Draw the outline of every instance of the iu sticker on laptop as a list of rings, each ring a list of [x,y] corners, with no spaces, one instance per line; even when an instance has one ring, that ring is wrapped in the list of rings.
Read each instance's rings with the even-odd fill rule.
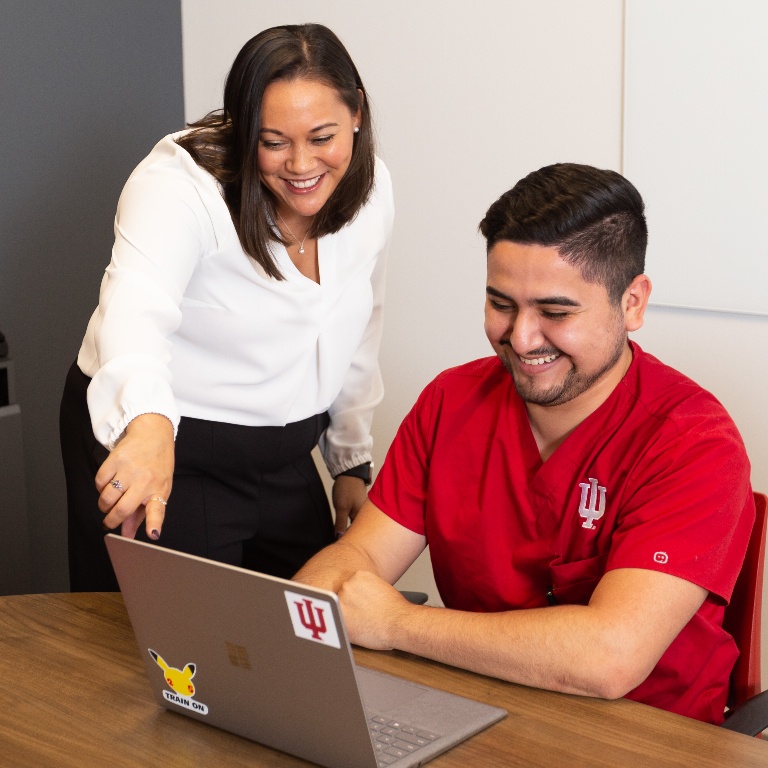
[[[169,666],[161,656],[150,648],[148,652],[163,672],[166,683],[171,690],[163,690],[163,695],[166,700],[190,710],[204,715],[208,715],[208,707],[204,704],[193,699],[195,692],[195,687],[192,681],[196,671],[196,665],[192,663],[186,664],[182,670]]]
[[[297,637],[328,645],[340,649],[340,642],[330,603],[324,600],[295,593],[287,590],[285,595],[294,630]]]

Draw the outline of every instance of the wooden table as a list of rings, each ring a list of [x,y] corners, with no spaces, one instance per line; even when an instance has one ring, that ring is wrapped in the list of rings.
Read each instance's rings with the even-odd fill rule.
[[[214,766],[218,768],[268,766],[294,767],[308,763],[157,707],[151,694],[138,649],[119,593],[26,595],[0,598],[0,765],[10,768],[160,766]],[[483,768],[518,766],[549,768],[625,768],[710,767],[745,768],[768,765],[768,743],[625,700],[609,702],[531,689],[490,679],[405,654],[355,650],[359,663],[498,705],[510,711],[506,719],[428,764],[437,768],[476,766]]]

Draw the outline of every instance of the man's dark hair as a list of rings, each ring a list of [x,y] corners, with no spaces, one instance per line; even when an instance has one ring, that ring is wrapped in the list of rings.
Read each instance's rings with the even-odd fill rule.
[[[368,97],[358,72],[346,48],[331,30],[319,23],[273,27],[261,32],[246,43],[236,57],[225,83],[223,110],[212,112],[190,126],[194,130],[176,140],[199,164],[222,184],[225,199],[244,251],[257,261],[271,277],[283,279],[270,250],[270,241],[285,242],[274,225],[276,201],[273,194],[260,180],[257,162],[261,105],[265,90],[272,82],[299,79],[313,80],[333,88],[353,115],[360,109],[361,120],[359,130],[355,135],[350,165],[329,199],[314,219],[306,236],[318,237],[338,231],[352,220],[368,199],[374,184],[374,134]]]
[[[555,247],[566,262],[579,268],[585,281],[604,285],[612,302],[617,304],[634,278],[644,272],[647,232],[643,200],[634,186],[619,173],[578,164],[563,163],[547,166],[529,174],[491,205],[479,227],[487,242],[487,252],[499,241]]]

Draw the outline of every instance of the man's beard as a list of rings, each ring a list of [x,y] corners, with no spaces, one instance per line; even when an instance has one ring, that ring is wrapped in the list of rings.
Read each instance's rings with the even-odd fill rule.
[[[501,361],[512,377],[516,390],[523,401],[527,403],[548,407],[561,405],[570,401],[582,394],[590,388],[619,362],[626,344],[626,338],[622,335],[617,338],[617,342],[605,363],[596,371],[589,373],[582,373],[573,365],[562,381],[545,390],[541,390],[530,382],[530,378],[524,375],[521,376],[508,359],[507,355],[500,356]],[[559,350],[551,349],[540,354],[544,356],[559,353]],[[510,345],[505,345],[509,356],[515,355]]]

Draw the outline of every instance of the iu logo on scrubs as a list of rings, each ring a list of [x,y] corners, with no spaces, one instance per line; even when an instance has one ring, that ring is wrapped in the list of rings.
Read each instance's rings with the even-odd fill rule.
[[[589,483],[580,483],[581,493],[581,499],[579,509],[579,514],[584,520],[582,527],[586,529],[595,529],[594,521],[599,519],[603,516],[605,509],[605,500],[606,488],[598,485],[598,480],[594,478],[589,478]]]

